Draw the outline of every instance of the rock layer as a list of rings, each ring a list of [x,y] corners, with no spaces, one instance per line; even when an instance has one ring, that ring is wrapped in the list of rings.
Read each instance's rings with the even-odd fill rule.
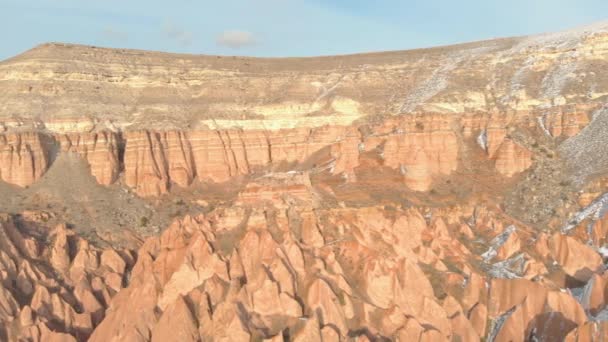
[[[42,176],[48,167],[49,161],[49,148],[44,141],[44,136],[37,133],[15,133],[0,135],[0,179],[19,186],[26,186],[31,184]]]
[[[604,24],[558,34],[506,39],[415,51],[301,59],[265,59],[175,55],[48,43],[0,64],[0,180],[26,189],[0,184],[7,214],[0,214],[0,341],[34,341],[259,341],[462,341],[606,340],[607,285],[605,133],[607,111],[600,108],[608,95],[608,30]],[[85,227],[93,219],[99,228],[106,216],[116,216],[116,230]],[[576,169],[580,160],[595,164],[591,170]]]

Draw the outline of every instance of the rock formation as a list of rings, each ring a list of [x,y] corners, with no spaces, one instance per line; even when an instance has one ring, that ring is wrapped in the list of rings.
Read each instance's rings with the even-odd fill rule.
[[[608,257],[608,160],[605,156],[608,88],[608,26],[604,23],[556,34],[502,39],[420,50],[331,57],[282,59],[180,55],[46,43],[0,64],[0,340],[13,341],[552,341],[593,341],[607,338],[608,275],[605,262]],[[109,217],[115,220],[109,229],[100,229]]]

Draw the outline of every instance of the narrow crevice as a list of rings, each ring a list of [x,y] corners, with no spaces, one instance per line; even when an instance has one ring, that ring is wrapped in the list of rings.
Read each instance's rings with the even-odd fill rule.
[[[41,147],[43,151],[46,155],[47,161],[47,169],[51,167],[51,166],[57,158],[57,157],[60,152],[61,147],[59,142],[54,135],[47,134],[43,133],[40,133],[39,138],[42,146]]]
[[[116,138],[116,146],[118,155],[119,173],[120,173],[124,172],[125,168],[125,163],[124,161],[126,145],[126,140],[123,135],[122,131],[118,131],[115,136]]]

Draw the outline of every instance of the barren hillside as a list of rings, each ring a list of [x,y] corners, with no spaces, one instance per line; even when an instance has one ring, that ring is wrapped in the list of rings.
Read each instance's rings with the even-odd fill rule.
[[[52,43],[44,44],[0,64],[0,341],[117,341],[388,341],[508,341],[541,340],[595,341],[607,337],[608,259],[608,157],[608,22],[569,31],[416,50],[327,57],[278,59],[183,55]]]

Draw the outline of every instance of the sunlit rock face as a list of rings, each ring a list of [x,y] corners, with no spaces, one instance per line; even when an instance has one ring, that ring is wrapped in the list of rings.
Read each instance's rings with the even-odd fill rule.
[[[170,192],[171,184],[186,188],[195,179],[220,182],[281,162],[301,162],[323,148],[332,148],[340,165],[338,171],[353,175],[351,168],[357,163],[359,144],[378,145],[378,138],[386,148],[385,165],[402,170],[404,181],[412,190],[425,191],[431,189],[434,177],[447,175],[457,169],[464,138],[484,133],[483,148],[501,176],[512,177],[528,169],[536,151],[509,134],[515,129],[532,129],[554,139],[573,136],[589,122],[591,113],[608,93],[605,71],[608,35],[602,23],[570,31],[522,38],[504,39],[422,50],[333,57],[290,59],[267,59],[177,55],[127,50],[115,50],[64,44],[44,44],[0,64],[0,125],[4,131],[39,131],[51,137],[55,144],[39,143],[35,135],[4,136],[1,180],[21,186],[28,185],[40,178],[52,162],[49,153],[55,153],[56,145],[81,153],[91,163],[91,171],[102,185],[116,182],[123,162],[126,182],[144,197]],[[387,134],[381,118],[391,117],[402,136],[378,137]],[[362,136],[360,128],[371,124],[371,131]]]
[[[0,137],[0,156],[1,160],[0,167],[0,178],[6,182],[21,186],[26,186],[31,184],[37,180],[46,172],[49,162],[48,150],[40,134],[32,132],[27,133],[5,134]]]
[[[608,159],[606,155],[608,120],[608,24],[599,24],[560,33],[494,40],[421,50],[314,58],[274,59],[181,55],[48,43],[0,63],[0,213],[0,275],[0,341],[518,341],[593,341],[608,338],[606,324],[608,238]]]
[[[64,225],[46,229],[44,213],[29,213],[17,222],[7,215],[2,218],[2,295],[1,332],[10,340],[25,338],[42,341],[53,338],[99,341],[158,340],[179,336],[179,340],[288,338],[296,340],[322,336],[335,339],[361,338],[399,340],[477,340],[488,335],[502,341],[529,339],[553,340],[602,333],[593,317],[601,317],[606,304],[604,271],[595,260],[601,257],[590,247],[561,233],[514,247],[514,240],[531,241],[537,232],[506,217],[498,208],[464,205],[441,208],[413,207],[402,209],[380,207],[315,209],[315,203],[301,200],[301,192],[282,192],[283,197],[268,197],[266,191],[277,190],[282,182],[258,181],[254,191],[246,189],[238,206],[217,209],[207,215],[187,216],[177,219],[159,235],[150,237],[134,248],[96,247]],[[502,251],[489,258],[477,253],[472,238]],[[292,189],[295,183],[306,185],[302,174],[284,185],[284,190]],[[579,287],[568,288],[568,274],[581,278]],[[257,202],[251,201],[255,193],[261,194]],[[513,253],[503,252],[504,248],[514,248]],[[504,276],[494,275],[502,270]]]

